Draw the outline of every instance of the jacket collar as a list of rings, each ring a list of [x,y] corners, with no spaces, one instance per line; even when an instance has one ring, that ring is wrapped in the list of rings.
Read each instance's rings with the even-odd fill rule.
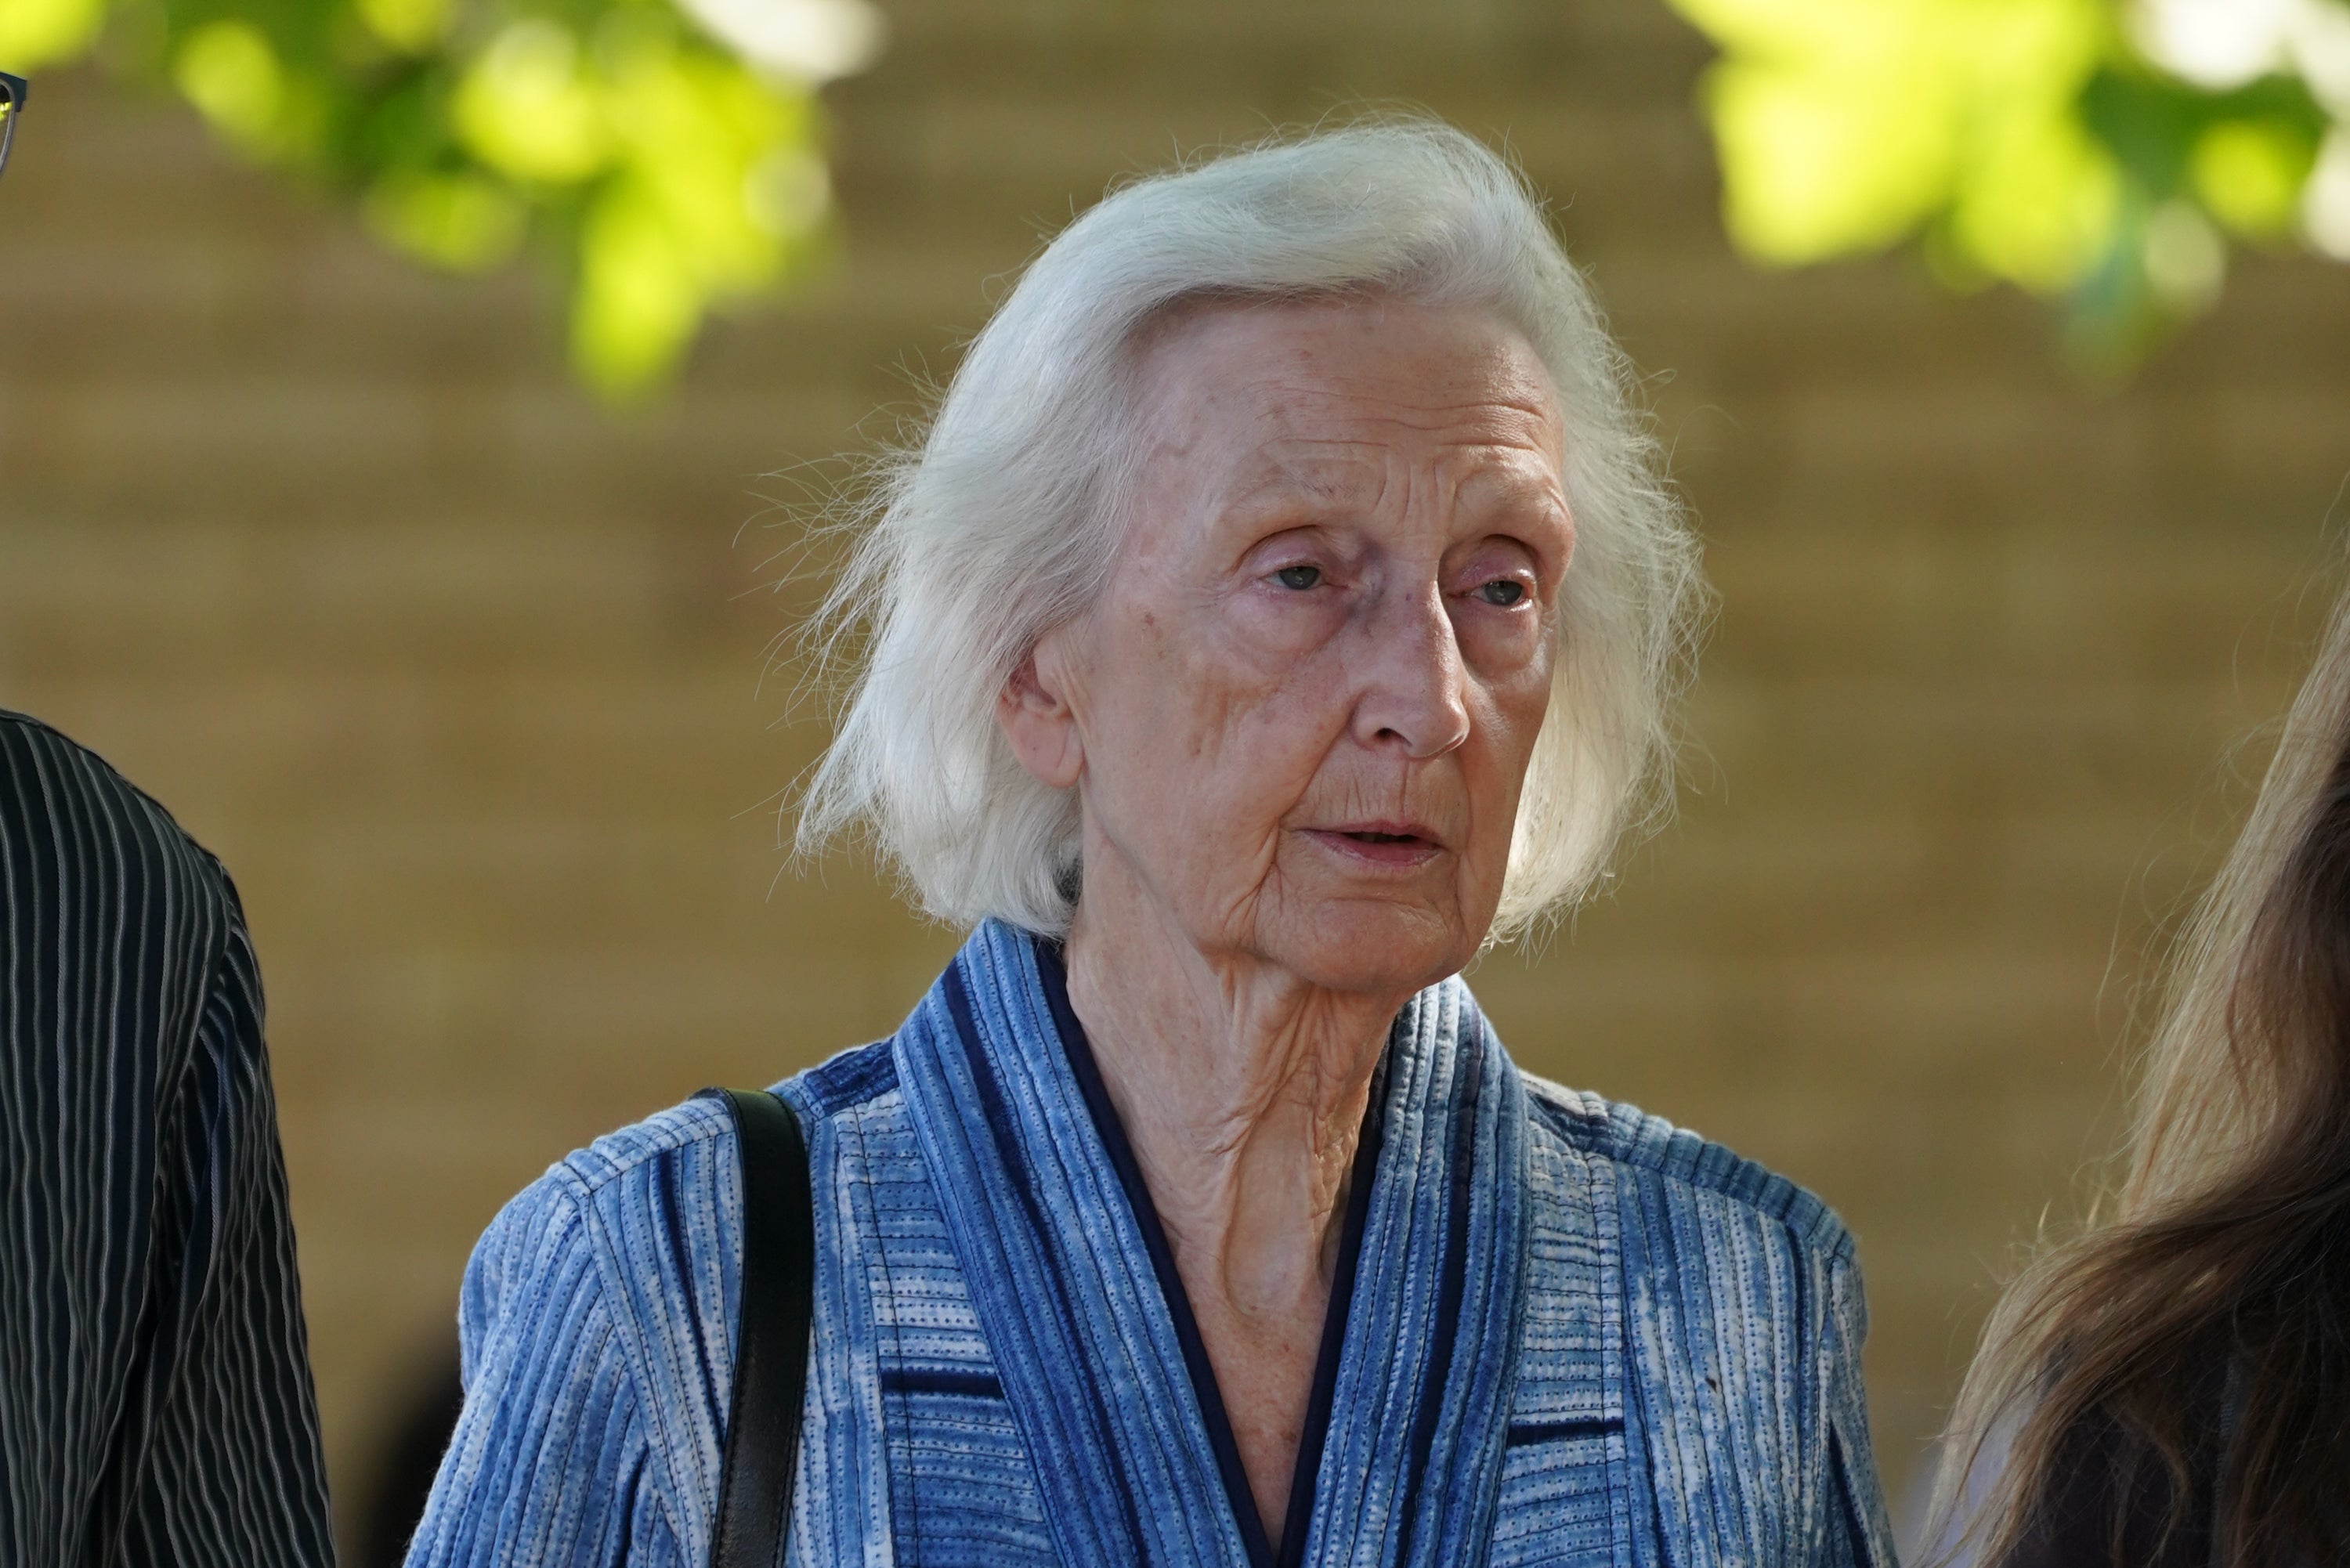
[[[893,1042],[900,1085],[979,1320],[1041,1486],[1059,1558],[1070,1566],[1147,1563],[1266,1568],[1262,1532],[1243,1528],[1230,1486],[1234,1465],[1211,1388],[1202,1399],[1205,1358],[1185,1344],[1188,1323],[1153,1216],[1141,1216],[1120,1166],[1122,1133],[1100,1124],[1082,1081],[1088,1048],[1055,1007],[1038,938],[993,921],[977,930]],[[1326,1355],[1329,1417],[1303,1542],[1285,1542],[1292,1563],[1395,1565],[1476,1561],[1491,1534],[1518,1349],[1528,1219],[1525,1086],[1457,979],[1420,992],[1397,1016],[1383,1064],[1371,1186],[1359,1216],[1358,1261],[1336,1363]]]

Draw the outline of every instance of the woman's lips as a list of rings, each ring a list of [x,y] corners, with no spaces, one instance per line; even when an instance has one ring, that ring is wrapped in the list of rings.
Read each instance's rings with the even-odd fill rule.
[[[1304,830],[1307,836],[1336,852],[1370,866],[1397,868],[1412,868],[1426,864],[1442,853],[1442,845],[1424,825],[1410,823],[1371,822]]]

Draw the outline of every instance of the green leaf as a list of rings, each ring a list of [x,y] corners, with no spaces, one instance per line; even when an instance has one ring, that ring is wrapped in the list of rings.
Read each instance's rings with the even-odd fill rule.
[[[2116,364],[2135,357],[2216,296],[2226,272],[2226,234],[2279,244],[2304,234],[2328,253],[2350,256],[2349,90],[2332,81],[2332,112],[2308,81],[2284,71],[2222,88],[2184,80],[2141,55],[2116,0],[1669,0],[1724,50],[1700,89],[1722,167],[1724,225],[1742,252],[1764,265],[1810,265],[1918,239],[1936,276],[1959,288],[2000,279],[2064,301],[2068,341],[2084,359]],[[2208,25],[2264,26],[2255,8],[2211,13]]]
[[[371,234],[407,254],[448,270],[480,271],[532,249],[554,257],[569,297],[571,358],[584,380],[611,397],[643,396],[673,372],[711,312],[775,288],[824,236],[830,205],[819,112],[809,84],[749,65],[660,0],[120,0],[137,8],[141,47],[108,56],[115,69],[154,71],[179,89],[230,147],[353,202]],[[0,0],[0,56],[13,65],[45,65],[90,50],[107,17],[106,0]],[[860,0],[830,0],[810,15],[849,41],[867,13]],[[754,5],[752,19],[781,23]]]
[[[14,73],[26,74],[77,57],[95,41],[105,18],[105,0],[10,0],[0,7],[0,62]]]

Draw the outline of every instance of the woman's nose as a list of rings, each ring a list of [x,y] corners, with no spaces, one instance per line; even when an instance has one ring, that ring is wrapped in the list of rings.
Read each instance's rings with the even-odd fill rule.
[[[1440,589],[1432,581],[1411,592],[1383,595],[1362,628],[1355,718],[1357,741],[1374,751],[1399,752],[1415,761],[1440,755],[1462,744],[1470,728],[1464,691],[1466,673],[1451,619]]]

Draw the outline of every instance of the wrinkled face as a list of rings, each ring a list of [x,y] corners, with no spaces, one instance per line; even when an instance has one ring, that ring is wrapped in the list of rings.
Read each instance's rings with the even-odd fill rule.
[[[1140,356],[1136,433],[1141,459],[1127,530],[1103,596],[1082,619],[1044,639],[999,713],[1024,763],[1049,782],[1079,787],[1086,831],[1086,919],[1096,918],[1099,878],[1120,878],[1120,902],[1173,925],[1201,950],[1266,959],[1318,986],[1406,993],[1458,970],[1477,951],[1497,908],[1523,778],[1552,689],[1558,597],[1575,539],[1560,474],[1561,420],[1550,378],[1522,335],[1487,313],[1357,299],[1201,308],[1163,327]]]

